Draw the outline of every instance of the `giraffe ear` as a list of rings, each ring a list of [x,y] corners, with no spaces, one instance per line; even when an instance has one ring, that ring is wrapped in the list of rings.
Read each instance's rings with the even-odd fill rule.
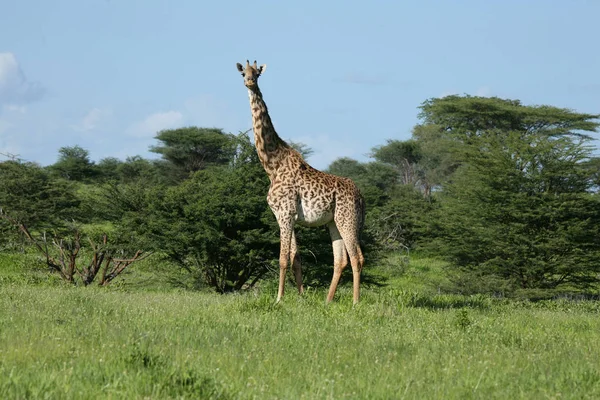
[[[243,67],[240,63],[236,63],[237,68],[239,72],[243,72]]]
[[[267,66],[266,64],[262,64],[259,68],[260,69],[258,69],[261,74],[265,72],[263,71],[265,71]]]

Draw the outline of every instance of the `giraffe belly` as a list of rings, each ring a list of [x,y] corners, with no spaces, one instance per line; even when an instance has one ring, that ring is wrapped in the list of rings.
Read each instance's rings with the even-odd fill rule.
[[[328,223],[333,220],[333,212],[332,208],[323,207],[319,207],[318,204],[312,204],[307,201],[298,201],[297,206],[296,222],[300,225],[311,227],[320,226]]]

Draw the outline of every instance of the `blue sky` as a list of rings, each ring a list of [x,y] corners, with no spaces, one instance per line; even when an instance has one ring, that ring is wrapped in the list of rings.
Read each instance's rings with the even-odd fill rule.
[[[254,59],[269,66],[259,82],[277,131],[283,138],[307,144],[316,152],[308,159],[315,167],[323,168],[341,155],[365,161],[372,147],[386,143],[386,139],[408,139],[417,121],[418,105],[426,99],[456,93],[519,99],[526,104],[547,104],[592,113],[600,113],[600,53],[598,49],[600,1],[509,0],[499,1],[359,1],[343,0],[288,2],[277,1],[123,0],[2,0],[0,19],[0,151],[46,165],[56,161],[59,147],[79,145],[87,149],[95,162],[104,157],[150,156],[147,150],[158,130],[191,125],[222,128],[233,133],[252,128],[247,92],[234,64]]]

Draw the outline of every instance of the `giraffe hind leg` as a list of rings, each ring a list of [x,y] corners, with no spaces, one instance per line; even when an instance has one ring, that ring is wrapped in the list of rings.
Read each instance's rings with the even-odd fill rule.
[[[339,231],[334,222],[328,223],[332,243],[334,258],[334,270],[331,285],[327,297],[327,304],[333,300],[342,272],[348,262],[347,250]]]
[[[342,231],[341,234],[347,249],[353,274],[353,304],[357,304],[360,296],[360,277],[364,262],[364,257],[358,241],[358,236],[357,232],[352,232]]]
[[[358,218],[352,218],[336,212],[335,219],[336,225],[348,253],[353,274],[353,303],[357,305],[360,295],[360,276],[364,262],[364,257],[359,242],[359,237]]]

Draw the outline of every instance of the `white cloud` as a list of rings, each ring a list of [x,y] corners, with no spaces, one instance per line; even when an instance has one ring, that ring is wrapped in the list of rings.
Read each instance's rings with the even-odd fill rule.
[[[108,109],[93,108],[82,118],[81,122],[77,125],[73,125],[72,128],[77,131],[86,132],[91,131],[97,128],[98,124],[102,121],[108,118],[112,115],[112,111]]]
[[[442,92],[440,96],[439,97],[441,98],[454,95],[458,95],[458,92],[451,90],[447,90],[443,92]]]
[[[196,126],[211,128],[220,128],[227,132],[236,133],[247,125],[252,126],[248,121],[251,113],[245,109],[241,112],[231,110],[229,106],[220,99],[210,95],[202,95],[188,99],[184,104],[184,112],[186,117],[186,121]],[[239,118],[242,114],[245,118]]]
[[[359,72],[354,72],[352,73],[348,73],[337,80],[346,83],[356,84],[363,85],[382,85],[387,83],[387,80],[380,76],[372,75]]]
[[[0,134],[1,134],[5,132],[12,126],[12,124],[6,121],[0,119]]]
[[[0,53],[0,104],[7,105],[16,105],[29,103],[40,99],[44,94],[45,90],[39,83],[29,81],[26,77],[14,55],[11,53]]]
[[[178,111],[168,111],[166,112],[159,112],[150,115],[143,120],[132,125],[126,130],[126,133],[131,136],[143,138],[144,137],[152,137],[161,130],[167,129],[171,129],[179,127],[182,125],[184,119],[182,113]]]
[[[307,161],[314,167],[322,170],[327,168],[333,161],[341,157],[345,157],[356,158],[360,156],[351,145],[350,141],[333,140],[330,136],[323,134],[316,136],[304,136],[290,139],[295,142],[304,144],[314,151],[308,158]]]
[[[475,93],[476,96],[485,97],[489,97],[491,94],[491,90],[489,87],[485,86],[482,86],[478,88]]]
[[[4,109],[10,112],[18,113],[21,114],[25,114],[26,112],[26,107],[24,106],[19,106],[12,104],[8,105],[4,105]]]
[[[11,158],[14,156],[18,156],[20,152],[20,148],[17,142],[14,137],[9,134],[4,134],[13,125],[5,121],[0,120],[0,162],[7,158]]]

